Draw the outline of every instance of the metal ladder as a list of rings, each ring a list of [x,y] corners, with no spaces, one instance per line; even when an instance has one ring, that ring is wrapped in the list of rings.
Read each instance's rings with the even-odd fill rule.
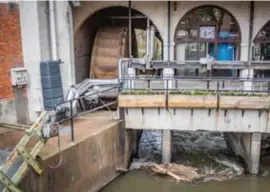
[[[12,192],[23,192],[18,186],[21,181],[26,174],[30,167],[34,169],[36,173],[40,174],[44,171],[36,160],[35,160],[40,151],[47,142],[48,138],[43,136],[43,129],[49,118],[49,115],[47,111],[43,111],[33,125],[28,129],[26,129],[25,134],[9,155],[4,163],[0,167],[0,185],[2,184],[1,188],[3,192],[11,191]],[[28,153],[26,146],[33,136],[37,136],[38,140],[32,149]],[[18,169],[16,163],[21,162]]]

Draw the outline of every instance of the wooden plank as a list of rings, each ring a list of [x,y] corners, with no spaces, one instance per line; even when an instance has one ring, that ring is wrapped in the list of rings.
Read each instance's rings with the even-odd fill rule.
[[[168,107],[173,108],[216,108],[217,106],[217,96],[207,95],[169,95],[168,100]]]
[[[152,94],[154,95],[119,95],[118,98],[118,106],[121,108],[150,108],[165,107],[166,105],[166,99],[165,95],[161,94],[162,95],[156,95]]]
[[[254,110],[261,109],[269,109],[270,105],[270,97],[256,96],[220,96],[220,100],[219,107],[225,109],[249,109],[251,110],[256,109]]]

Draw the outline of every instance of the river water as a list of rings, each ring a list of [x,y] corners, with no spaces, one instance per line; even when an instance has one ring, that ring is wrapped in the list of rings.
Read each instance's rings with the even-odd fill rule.
[[[198,168],[202,174],[219,172],[217,171],[230,170],[233,176],[230,179],[221,181],[214,181],[218,178],[208,178],[203,182],[194,184],[178,183],[174,180],[168,177],[164,177],[151,174],[149,171],[137,169],[149,162],[161,162],[161,131],[145,131],[142,135],[139,147],[139,159],[135,159],[130,167],[131,171],[123,175],[101,190],[101,192],[160,192],[179,192],[177,191],[191,192],[266,192],[270,191],[270,158],[262,158],[261,162],[260,175],[256,176],[245,175],[243,162],[233,154],[226,144],[226,139],[223,134],[219,133],[201,132],[173,132],[172,139],[173,139],[172,154],[172,162],[175,163]]]

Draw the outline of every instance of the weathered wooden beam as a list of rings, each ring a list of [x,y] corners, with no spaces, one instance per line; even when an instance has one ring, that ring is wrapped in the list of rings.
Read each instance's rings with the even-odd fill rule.
[[[206,108],[213,109],[218,108],[225,109],[262,110],[266,110],[270,109],[270,97],[268,96],[219,96],[219,100],[217,95],[192,95],[170,94],[168,97],[168,108]],[[118,98],[118,104],[120,108],[166,108],[166,96],[163,94],[153,94],[137,95],[120,95]]]
[[[270,105],[270,97],[256,96],[220,96],[219,103],[219,107],[223,109],[247,109],[252,110],[265,109],[269,109]]]
[[[147,95],[120,95],[118,98],[118,106],[121,108],[150,108],[165,107],[166,105],[166,99],[164,94],[151,94]]]
[[[173,108],[217,108],[217,96],[211,95],[169,95],[168,100],[168,107]]]

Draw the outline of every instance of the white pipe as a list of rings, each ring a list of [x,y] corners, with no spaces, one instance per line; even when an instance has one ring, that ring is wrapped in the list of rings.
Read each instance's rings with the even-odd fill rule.
[[[49,3],[49,8],[50,12],[49,15],[50,29],[50,33],[51,49],[51,54],[52,60],[56,60],[58,59],[57,50],[57,44],[56,27],[55,10],[55,2],[52,0],[50,0]]]
[[[151,54],[149,54],[151,59],[153,59],[154,55],[154,51],[155,45],[154,47],[155,43],[155,28],[156,27],[152,26],[150,28],[150,48],[149,53]]]

